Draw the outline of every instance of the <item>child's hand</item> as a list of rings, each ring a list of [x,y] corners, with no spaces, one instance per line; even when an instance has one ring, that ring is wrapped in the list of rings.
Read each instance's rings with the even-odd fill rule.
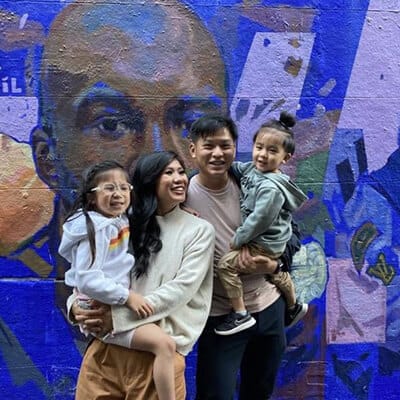
[[[136,313],[139,318],[145,318],[153,314],[154,310],[152,306],[148,303],[142,295],[135,293],[132,291],[130,291],[128,299],[126,304],[130,309]]]

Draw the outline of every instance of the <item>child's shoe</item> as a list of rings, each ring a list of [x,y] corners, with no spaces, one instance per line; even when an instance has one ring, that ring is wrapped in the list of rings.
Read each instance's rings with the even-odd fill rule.
[[[215,333],[219,335],[230,335],[244,330],[256,324],[256,321],[251,315],[248,311],[244,316],[239,313],[232,311],[226,318],[224,322],[223,322],[214,329]]]
[[[285,325],[287,328],[291,327],[297,323],[300,319],[304,317],[308,310],[308,304],[306,303],[301,303],[297,301],[292,309],[286,308],[285,313]]]

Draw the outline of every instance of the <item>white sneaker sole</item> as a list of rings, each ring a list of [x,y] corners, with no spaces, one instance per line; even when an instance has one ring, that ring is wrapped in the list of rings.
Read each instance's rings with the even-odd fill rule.
[[[285,328],[289,328],[293,326],[301,319],[305,316],[308,310],[308,304],[306,303],[302,303],[302,309],[298,314],[295,319],[291,322],[292,323]]]

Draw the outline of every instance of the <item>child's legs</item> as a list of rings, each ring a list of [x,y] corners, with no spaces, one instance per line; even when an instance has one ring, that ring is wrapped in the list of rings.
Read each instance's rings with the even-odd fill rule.
[[[231,300],[232,306],[235,311],[245,310],[245,307],[243,299],[243,292],[241,279],[239,277],[239,273],[237,264],[238,262],[239,251],[233,250],[224,255],[219,261],[217,266],[216,271],[221,283],[225,290],[229,299]]]
[[[289,273],[282,271],[280,273],[274,274],[269,275],[270,281],[278,287],[282,293],[285,298],[288,309],[294,306],[296,302],[296,298],[295,289],[293,282]]]
[[[136,329],[132,339],[131,347],[134,349],[153,353],[155,356],[153,371],[154,380],[158,395],[160,400],[170,400],[175,399],[175,389],[174,384],[175,380],[174,375],[174,362],[176,347],[174,340],[160,329],[160,327],[154,324],[146,324]]]
[[[103,337],[97,336],[95,336],[103,342],[108,344],[112,344],[127,348],[132,348],[131,344],[133,335],[134,335],[135,330],[132,330],[128,331],[116,334],[107,334]]]
[[[296,298],[295,289],[293,282],[288,272],[282,271],[276,274],[268,274],[269,281],[274,284],[279,288],[283,295],[286,301],[287,307],[290,308],[294,306],[296,302]],[[253,256],[259,255],[266,256],[272,259],[277,259],[282,253],[274,254],[269,252],[258,245],[252,242],[249,246],[250,254]]]

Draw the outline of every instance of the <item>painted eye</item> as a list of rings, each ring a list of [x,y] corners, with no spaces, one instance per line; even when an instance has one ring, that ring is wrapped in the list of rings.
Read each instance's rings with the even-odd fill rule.
[[[205,99],[203,98],[191,98],[189,99],[178,99],[170,100],[166,105],[166,109],[164,117],[165,121],[165,125],[174,130],[179,132],[182,137],[187,137],[193,122],[200,117],[208,113],[215,113],[221,110],[221,101],[216,98]]]
[[[125,121],[110,117],[107,117],[100,120],[98,124],[98,128],[101,134],[109,136],[114,138],[118,138],[130,133],[131,131],[129,124]]]
[[[142,136],[144,132],[145,124],[143,113],[137,111],[130,114],[121,114],[100,116],[84,128],[85,134],[99,134],[107,139],[116,140],[124,136],[133,134],[135,135]]]

